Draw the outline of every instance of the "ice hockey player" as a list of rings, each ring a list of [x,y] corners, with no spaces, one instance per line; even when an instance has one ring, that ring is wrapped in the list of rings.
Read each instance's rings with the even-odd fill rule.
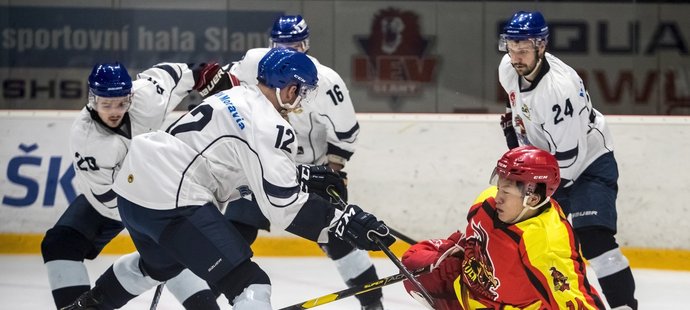
[[[267,274],[251,260],[252,251],[240,233],[221,213],[228,202],[239,198],[250,188],[263,213],[275,227],[314,241],[326,242],[331,234],[366,250],[376,250],[375,235],[387,246],[395,242],[385,224],[355,205],[348,205],[344,211],[336,210],[325,198],[330,187],[339,192],[344,188],[343,179],[334,171],[324,166],[296,165],[294,158],[296,151],[293,129],[282,115],[310,102],[318,80],[315,66],[307,56],[290,49],[276,48],[269,51],[258,64],[259,85],[234,87],[211,96],[175,122],[166,130],[140,135],[134,138],[113,188],[118,196],[118,206],[122,219],[141,255],[140,264],[143,271],[158,281],[168,280],[186,267],[225,295],[236,310],[253,309],[270,309],[271,284]],[[111,274],[105,273],[98,280],[95,287],[85,293],[68,309],[113,308],[121,306],[132,298]]]
[[[585,264],[579,253],[579,246],[569,223],[557,202],[550,197],[558,186],[560,179],[559,167],[555,158],[547,152],[532,146],[522,146],[508,151],[498,161],[491,178],[491,183],[497,187],[477,201],[469,210],[467,219],[468,223],[464,231],[455,232],[446,239],[434,239],[423,241],[413,246],[403,255],[402,262],[407,268],[414,269],[431,265],[433,272],[419,276],[419,280],[434,298],[436,309],[442,310],[471,309],[605,309],[603,302],[594,288],[587,281]],[[408,281],[404,281],[404,285],[409,294],[422,303],[426,304]]]
[[[532,145],[554,154],[561,168],[562,181],[553,197],[562,205],[564,212],[572,217],[572,224],[582,245],[582,253],[592,267],[608,303],[613,309],[637,309],[637,301],[634,296],[635,282],[627,259],[621,251],[616,241],[617,225],[616,199],[618,190],[618,168],[613,152],[613,141],[604,116],[593,107],[583,81],[573,69],[562,61],[546,51],[549,33],[549,28],[542,14],[537,11],[532,12],[520,11],[514,14],[505,25],[499,39],[499,49],[505,52],[498,69],[499,80],[508,97],[507,110],[501,122],[509,147],[521,145]]]
[[[74,122],[70,134],[69,146],[72,154],[79,194],[52,228],[48,230],[42,242],[41,248],[54,300],[58,309],[68,305],[90,288],[90,282],[83,259],[95,259],[104,247],[124,228],[116,204],[116,196],[112,189],[112,184],[120,169],[132,137],[161,128],[166,117],[192,89],[214,88],[209,82],[219,68],[218,64],[189,67],[180,63],[160,63],[140,73],[133,82],[123,63],[96,63],[88,78],[89,93],[88,102]],[[204,281],[186,270],[168,283],[168,288],[187,309],[217,309],[215,298]],[[138,268],[138,252],[127,256],[106,272],[117,273],[121,282],[129,281],[128,275],[144,277]],[[129,292],[136,295],[143,292],[137,286]],[[127,275],[117,272],[124,269],[132,270]],[[145,281],[155,281],[146,276]]]
[[[314,102],[302,109],[301,113],[290,113],[286,115],[294,130],[298,145],[295,161],[302,164],[327,165],[337,171],[341,171],[354,153],[356,140],[359,133],[359,126],[347,86],[337,72],[319,62],[316,58],[309,56],[317,67],[319,83]],[[338,271],[349,287],[375,281],[379,277],[366,251],[360,250],[337,238],[329,238],[329,243],[319,245],[325,253],[333,260]],[[304,18],[299,15],[284,15],[275,20],[270,35],[270,47],[280,47],[291,48],[303,53],[308,53],[310,45],[310,30]],[[250,243],[254,241],[259,229],[270,231],[270,222],[261,214],[253,195],[247,194],[245,198],[231,202],[231,206],[226,212],[226,216],[247,238]],[[235,62],[229,70],[231,80],[241,84],[252,85],[257,84],[257,64],[270,48],[256,48],[247,51],[242,60]],[[363,310],[383,309],[381,289],[357,295]]]

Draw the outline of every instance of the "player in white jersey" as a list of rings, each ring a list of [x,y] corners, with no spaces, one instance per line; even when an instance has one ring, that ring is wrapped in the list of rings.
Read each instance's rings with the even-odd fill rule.
[[[499,42],[499,50],[506,52],[498,68],[499,80],[509,99],[506,112],[501,122],[509,147],[513,148],[519,145],[533,145],[554,154],[559,163],[562,181],[553,197],[562,205],[564,211],[570,215],[574,229],[581,243],[583,254],[595,271],[604,294],[611,307],[637,308],[637,302],[634,296],[634,279],[627,259],[621,252],[615,240],[617,215],[615,207],[617,192],[618,169],[613,153],[612,139],[604,116],[592,107],[589,96],[581,79],[573,69],[556,57],[546,52],[549,29],[541,13],[519,11],[512,16],[503,29]]]
[[[319,63],[316,58],[308,56],[317,67],[319,83],[314,103],[303,107],[302,113],[289,113],[288,117],[297,137],[297,145],[296,162],[306,164],[327,165],[337,171],[341,171],[355,151],[354,146],[359,130],[354,108],[346,85],[338,73],[332,69]],[[336,238],[331,238],[328,244],[319,245],[334,262],[341,276],[349,287],[375,281],[379,277],[366,251],[356,249],[348,243]],[[271,47],[281,46],[294,49],[307,54],[309,47],[309,27],[301,15],[285,15],[276,19],[271,31]],[[254,199],[248,194],[245,199],[233,201],[225,214],[242,233],[251,244],[255,241],[258,229],[270,230],[270,222],[262,215]],[[257,64],[270,48],[256,48],[247,51],[242,60],[234,63],[229,70],[230,78],[235,84],[250,85],[257,85]],[[383,309],[381,289],[357,295],[363,309],[372,310]]]
[[[140,73],[133,82],[125,67],[118,63],[105,63],[95,65],[88,79],[89,89],[89,101],[72,125],[69,143],[80,194],[68,207],[53,228],[47,231],[42,243],[42,252],[54,300],[58,309],[67,306],[90,288],[90,282],[86,268],[83,263],[84,259],[94,259],[108,242],[124,229],[116,204],[116,196],[111,187],[126,154],[132,137],[160,128],[167,116],[193,88],[200,89],[207,87],[204,75],[213,76],[215,72],[206,72],[210,69],[218,70],[218,66],[198,66],[194,74],[186,64],[172,63],[161,63]],[[170,282],[168,288],[187,309],[214,309],[218,309],[215,297],[205,282],[186,270]],[[128,255],[117,266],[106,271],[115,274],[124,284],[136,276],[152,281],[138,270],[138,253]],[[133,287],[128,291],[136,295],[141,293],[137,287]],[[195,85],[195,74],[199,83]]]
[[[260,84],[252,86],[239,86],[213,95],[171,125],[167,130],[144,134],[134,138],[113,188],[118,196],[118,207],[123,220],[141,256],[140,263],[143,270],[153,278],[165,281],[186,267],[227,297],[234,309],[270,309],[270,281],[266,273],[255,263],[251,261],[252,251],[240,232],[221,214],[227,203],[251,191],[258,202],[263,214],[278,228],[315,241],[326,241],[331,230],[336,236],[367,250],[378,249],[371,236],[378,235],[387,246],[395,242],[384,223],[354,205],[350,205],[342,212],[335,210],[325,198],[330,187],[342,192],[344,182],[336,172],[323,166],[300,166],[298,170],[294,159],[297,150],[293,128],[282,116],[303,104],[307,106],[317,82],[316,68],[306,55],[289,49],[276,48],[270,51],[260,60],[258,73]],[[113,285],[118,280],[106,272],[99,279],[95,287],[79,298],[84,303],[104,307],[126,303],[131,297]],[[75,306],[69,309],[87,309]]]

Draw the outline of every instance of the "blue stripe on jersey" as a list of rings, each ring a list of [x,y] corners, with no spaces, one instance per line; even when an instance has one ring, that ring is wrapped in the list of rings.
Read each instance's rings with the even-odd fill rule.
[[[178,186],[176,197],[175,206],[180,208],[179,201],[181,189],[187,175],[187,171],[199,157],[203,156],[204,152],[216,143],[224,139],[235,139],[245,144],[250,151],[258,158],[260,158],[256,150],[252,149],[247,141],[235,135],[223,135],[216,138],[192,159],[182,173]],[[283,187],[275,185],[269,182],[262,177],[262,185],[267,196],[276,198],[281,199],[295,197],[300,191],[299,184],[291,187]],[[264,165],[259,161],[261,168],[261,174],[263,177]],[[292,202],[290,202],[283,206],[284,207],[289,206]],[[246,173],[256,173],[256,171],[250,171]],[[277,207],[281,207],[276,205],[272,204]]]
[[[287,187],[283,187],[275,185],[271,183],[264,179],[263,180],[263,186],[265,191],[267,195],[277,198],[289,198],[293,196],[299,192],[299,186]]]
[[[285,230],[291,233],[316,242],[321,232],[322,228],[328,226],[331,221],[334,217],[334,207],[331,206],[330,203],[314,194],[310,194],[308,199],[304,204],[288,227]],[[319,223],[322,225],[314,225],[314,223]]]
[[[336,135],[339,140],[345,140],[349,139],[359,130],[359,126],[358,121],[349,131],[345,132],[337,132],[336,130]]]
[[[91,191],[92,195],[100,202],[104,204],[108,202],[113,201],[117,196],[115,192],[112,189],[100,195],[93,193],[95,192]]]
[[[159,69],[166,71],[170,76],[171,76],[175,83],[176,86],[179,82],[181,78],[177,71],[171,66],[169,65],[157,65],[153,67]]]
[[[353,152],[348,151],[338,147],[330,143],[328,143],[327,154],[331,154],[339,156],[348,160],[350,159],[350,158],[353,154]]]
[[[555,156],[558,161],[571,160],[577,158],[579,152],[579,148],[577,145],[576,147],[570,150],[568,150],[564,152],[558,152],[558,150],[555,154]]]

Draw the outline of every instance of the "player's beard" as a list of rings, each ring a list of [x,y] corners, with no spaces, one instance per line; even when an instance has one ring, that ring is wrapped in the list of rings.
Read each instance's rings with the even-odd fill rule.
[[[533,64],[532,65],[523,63],[511,63],[511,64],[518,74],[519,76],[526,77],[533,73],[536,68],[537,68],[539,64],[541,59],[538,52],[535,52],[535,60]]]
[[[538,60],[531,65],[523,63],[513,63],[512,65],[514,69],[515,69],[519,76],[521,76],[525,77],[530,75],[534,70],[537,66],[538,62]]]

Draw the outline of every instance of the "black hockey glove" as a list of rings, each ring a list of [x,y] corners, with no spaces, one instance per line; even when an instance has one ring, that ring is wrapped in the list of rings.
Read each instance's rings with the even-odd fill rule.
[[[233,87],[231,76],[227,71],[227,69],[222,67],[217,63],[207,64],[203,63],[192,68],[195,84],[193,89],[198,91],[202,98],[206,98],[223,90],[229,89]]]
[[[356,205],[348,205],[332,230],[336,237],[346,241],[356,247],[364,250],[375,251],[380,250],[379,246],[373,241],[372,236],[376,235],[387,248],[395,242],[395,238],[391,236],[388,228],[383,221],[379,221],[374,215],[366,212]]]
[[[518,147],[519,145],[517,138],[517,135],[514,129],[512,121],[512,112],[507,112],[501,116],[500,124],[502,128],[506,141],[508,148],[511,149]]]
[[[331,168],[325,165],[299,165],[298,170],[301,189],[306,192],[318,195],[334,204],[338,204],[338,201],[329,195],[328,190],[330,189],[334,190],[343,201],[347,202],[347,190],[345,184],[345,179],[337,172]]]

